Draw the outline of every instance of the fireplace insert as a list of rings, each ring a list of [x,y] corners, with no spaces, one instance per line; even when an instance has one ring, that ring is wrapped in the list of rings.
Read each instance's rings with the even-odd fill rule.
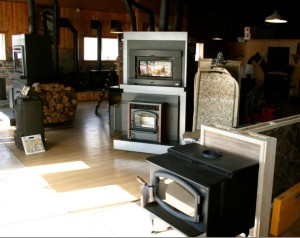
[[[152,50],[132,49],[129,53],[128,74],[129,72],[128,84],[144,85],[161,86],[165,86],[180,87],[182,84],[182,51],[178,50]]]
[[[135,101],[135,100],[128,103],[128,112],[129,116],[128,121],[129,122],[128,127],[128,139],[133,140],[140,140],[157,142],[161,142],[164,138],[163,130],[164,124],[164,103],[160,103],[140,101]]]
[[[164,220],[172,226],[189,236],[197,236],[205,232],[207,236],[236,236],[242,233],[248,236],[250,228],[254,227],[256,204],[258,173],[259,165],[257,161],[241,157],[217,150],[196,143],[192,143],[169,148],[167,153],[147,158],[147,160],[150,164],[150,174],[151,184],[146,186],[148,189],[143,188],[143,197],[147,198],[142,202],[142,206],[156,216]]]
[[[17,46],[13,46],[13,53],[14,69],[14,73],[17,74],[23,75],[27,75],[26,69],[25,64],[26,66],[24,50],[24,46],[20,45],[15,45]]]

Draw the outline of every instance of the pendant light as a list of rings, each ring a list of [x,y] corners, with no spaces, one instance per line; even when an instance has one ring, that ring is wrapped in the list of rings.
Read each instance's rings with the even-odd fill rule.
[[[276,9],[273,14],[269,16],[265,19],[265,22],[270,23],[287,23],[287,20],[283,18],[280,14],[279,15]]]
[[[223,39],[223,38],[217,35],[216,35],[212,37],[212,40],[217,41],[222,41]]]

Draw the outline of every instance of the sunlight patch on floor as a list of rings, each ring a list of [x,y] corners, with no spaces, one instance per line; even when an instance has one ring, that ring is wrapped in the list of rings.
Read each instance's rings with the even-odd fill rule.
[[[54,173],[62,172],[80,170],[84,169],[88,169],[91,167],[82,161],[71,161],[73,162],[68,162],[52,164],[48,165],[43,165],[25,168],[31,173],[35,173],[41,175],[43,174]]]
[[[95,208],[99,208],[129,202],[136,200],[136,198],[129,193],[127,191],[116,185],[108,185],[110,186],[105,186],[88,189],[78,190],[70,192],[58,193],[57,196],[59,196],[60,201],[65,204],[64,206],[67,211],[72,211],[88,209]],[[106,195],[109,194],[109,196]]]

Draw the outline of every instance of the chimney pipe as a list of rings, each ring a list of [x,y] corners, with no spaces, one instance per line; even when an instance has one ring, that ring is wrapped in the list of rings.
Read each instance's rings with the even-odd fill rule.
[[[101,70],[101,56],[102,48],[101,50],[102,46],[101,44],[102,38],[102,30],[100,21],[96,20],[92,20],[91,23],[91,28],[93,29],[97,29],[97,69],[100,70]]]
[[[176,0],[175,11],[174,28],[175,31],[179,31],[181,30],[182,22],[182,18],[183,4],[183,0]]]
[[[28,0],[29,16],[29,33],[32,34],[36,34],[36,24],[35,7],[35,0]]]
[[[132,6],[132,1],[130,0],[124,0],[125,5],[129,13],[131,21],[131,25],[132,31],[137,31],[136,22],[136,20],[134,12]]]
[[[160,14],[159,29],[161,31],[167,31],[168,29],[168,6],[169,8],[168,0],[161,0]]]

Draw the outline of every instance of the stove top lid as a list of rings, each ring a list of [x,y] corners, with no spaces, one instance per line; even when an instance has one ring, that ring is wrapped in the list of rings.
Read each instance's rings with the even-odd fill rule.
[[[168,153],[181,158],[190,160],[195,161],[204,166],[222,173],[232,178],[234,174],[238,173],[246,168],[254,166],[258,166],[258,162],[255,160],[236,155],[223,151],[215,149],[196,143],[190,143],[190,144],[175,146],[168,149]]]

